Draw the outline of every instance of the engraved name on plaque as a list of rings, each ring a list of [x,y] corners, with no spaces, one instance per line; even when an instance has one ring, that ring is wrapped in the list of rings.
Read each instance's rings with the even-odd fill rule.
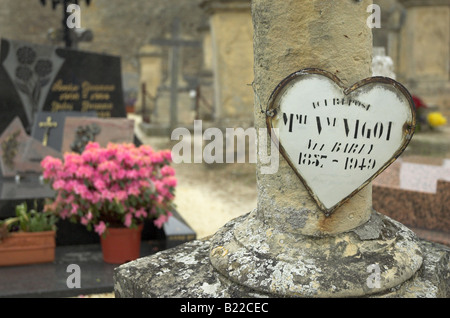
[[[330,73],[319,69],[305,69],[292,74],[282,81],[273,92],[269,102],[267,117],[268,128],[276,128],[271,137],[278,140],[280,151],[315,200],[321,210],[329,215],[364,187],[392,163],[404,150],[412,137],[415,127],[415,116],[413,100],[407,90],[399,83],[389,78],[377,77],[368,78],[347,88],[337,77]]]

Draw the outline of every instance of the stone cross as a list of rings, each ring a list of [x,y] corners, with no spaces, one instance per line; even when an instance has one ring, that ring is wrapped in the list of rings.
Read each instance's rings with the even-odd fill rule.
[[[45,122],[39,122],[39,127],[41,128],[45,128],[45,132],[44,132],[42,144],[45,146],[47,146],[48,139],[50,130],[52,128],[56,128],[57,126],[57,122],[52,122],[52,120],[51,116],[48,116]]]
[[[173,20],[172,29],[171,39],[155,39],[150,41],[152,44],[164,46],[168,46],[171,48],[170,61],[170,125],[171,129],[175,128],[178,122],[178,74],[180,66],[180,47],[186,46],[197,47],[202,44],[198,41],[194,41],[182,40],[180,37],[180,20],[177,18]]]

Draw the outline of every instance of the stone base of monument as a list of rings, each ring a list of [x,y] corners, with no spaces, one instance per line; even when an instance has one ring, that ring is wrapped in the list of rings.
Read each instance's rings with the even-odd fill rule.
[[[369,222],[348,232],[333,236],[316,237],[302,236],[291,237],[266,227],[254,211],[229,222],[212,237],[187,243],[165,251],[124,264],[114,270],[114,288],[116,297],[142,297],[223,298],[270,297],[379,297],[406,298],[425,297],[450,297],[450,248],[418,239],[414,233],[401,224],[374,211]]]

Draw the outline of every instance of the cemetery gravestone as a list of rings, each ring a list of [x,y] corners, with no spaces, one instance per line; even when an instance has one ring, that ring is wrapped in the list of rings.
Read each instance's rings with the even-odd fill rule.
[[[106,147],[109,142],[116,143],[133,143],[134,129],[134,120],[123,118],[109,118],[73,117],[66,117],[65,121],[62,146],[62,151],[63,153],[72,151],[81,152],[88,141],[93,141],[98,142],[101,147]]]
[[[43,111],[37,113],[35,122],[31,134],[33,138],[43,143],[46,135],[47,137],[47,145],[52,148],[63,153],[62,148],[64,134],[64,130],[66,117],[96,117],[97,113],[92,111],[88,112],[65,111],[53,112]],[[50,121],[55,123],[53,127],[50,128],[42,127],[48,120],[50,117]]]
[[[51,112],[68,111],[85,112],[96,111],[99,117],[126,117],[123,97],[120,58],[115,56],[72,50],[51,46],[40,45],[17,41],[2,39],[0,57],[0,112],[4,115],[0,124],[0,130],[4,129],[15,116],[19,116],[28,132],[32,129],[37,112],[47,111]]]
[[[46,198],[54,195],[53,190],[39,179],[42,172],[40,163],[43,158],[48,155],[55,157],[61,157],[61,153],[51,148],[43,146],[40,142],[32,138],[27,135],[19,117],[16,117],[4,131],[0,137],[0,161],[2,173],[0,180],[0,217],[9,217],[14,215],[14,211],[15,205],[26,201],[32,207],[33,200]]]
[[[2,174],[5,177],[14,177],[21,174],[22,178],[25,174],[32,173],[38,175],[42,173],[42,168],[40,165],[41,160],[46,156],[49,155],[56,157],[61,157],[60,152],[45,146],[36,140],[27,135],[18,116],[17,116],[4,131],[0,138],[1,149],[0,150]]]

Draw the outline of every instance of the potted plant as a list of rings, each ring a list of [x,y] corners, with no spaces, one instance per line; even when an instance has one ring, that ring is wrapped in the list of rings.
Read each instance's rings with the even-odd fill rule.
[[[148,145],[142,145],[138,147],[132,144],[118,144],[110,143],[105,147],[101,147],[97,142],[89,142],[81,154],[73,153],[66,153],[63,160],[47,156],[42,162],[44,179],[51,183],[52,188],[56,191],[56,197],[46,204],[44,210],[56,212],[63,219],[68,218],[74,222],[78,222],[86,226],[88,230],[93,230],[100,235],[104,261],[110,263],[123,263],[139,257],[141,235],[144,219],[153,219],[153,223],[160,229],[172,214],[174,194],[176,184],[175,171],[170,165],[171,159],[171,150],[155,151]]]
[[[38,263],[53,262],[55,257],[55,240],[56,230],[55,225],[57,218],[54,214],[43,212],[38,212],[36,207],[29,210],[25,202],[16,206],[16,216],[0,222],[0,265],[3,266],[27,264]]]

